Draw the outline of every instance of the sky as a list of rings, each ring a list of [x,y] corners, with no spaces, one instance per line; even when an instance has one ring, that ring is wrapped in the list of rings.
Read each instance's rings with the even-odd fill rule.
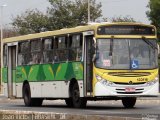
[[[150,0],[96,0],[97,2],[101,2],[102,4],[102,13],[103,17],[109,18],[121,16],[129,16],[135,19],[136,21],[148,24],[150,23],[146,15],[146,11],[150,10],[146,7],[149,1]],[[50,6],[48,0],[0,0],[0,6],[6,4],[7,6],[0,9],[0,12],[3,8],[3,25],[4,23],[5,27],[10,25],[8,24],[11,23],[13,18],[23,13],[28,9],[33,9],[37,8],[39,10],[43,12],[45,12],[48,6]]]

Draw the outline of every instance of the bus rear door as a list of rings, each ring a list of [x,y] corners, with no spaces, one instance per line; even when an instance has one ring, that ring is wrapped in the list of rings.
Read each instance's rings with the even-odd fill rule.
[[[16,80],[16,63],[17,53],[16,55],[17,51],[17,43],[9,43],[8,46],[8,83],[7,81],[8,85],[8,96],[9,98],[13,98],[16,97],[16,82],[15,84]]]

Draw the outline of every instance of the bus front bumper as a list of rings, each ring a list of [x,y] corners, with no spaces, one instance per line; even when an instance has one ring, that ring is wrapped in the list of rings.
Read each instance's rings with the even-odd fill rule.
[[[98,82],[95,84],[94,95],[98,97],[99,96],[114,96],[118,97],[133,96],[139,97],[144,96],[158,96],[159,94],[159,82],[157,82],[153,85],[148,86],[150,85],[122,85],[106,86],[101,83],[102,82]]]

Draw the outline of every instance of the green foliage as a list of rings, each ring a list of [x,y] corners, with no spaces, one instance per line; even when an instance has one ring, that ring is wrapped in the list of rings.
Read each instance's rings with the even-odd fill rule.
[[[158,35],[160,36],[160,0],[150,0],[148,6],[147,6],[150,10],[146,12],[146,13],[148,17],[150,21],[151,19],[151,24],[155,25],[156,26],[158,31]]]
[[[111,18],[111,21],[114,22],[136,22],[132,17],[128,16],[123,16],[125,17],[120,16],[119,17],[115,17]]]
[[[50,18],[50,25],[52,30],[57,29],[65,28],[69,27],[73,27],[78,25],[82,23],[87,23],[88,13],[88,0],[74,0],[76,1],[70,0],[49,0],[49,1],[52,6],[53,7],[48,8],[47,13],[49,14]],[[90,6],[91,12],[91,20],[94,21],[98,18],[102,16],[101,5],[101,3],[97,4],[96,1],[96,0],[90,0],[91,8]]]
[[[43,29],[47,29],[48,23],[48,17],[41,12],[37,10],[27,10],[26,12],[22,14],[17,16],[17,17],[13,19],[12,26],[13,24],[14,28],[16,28],[19,34],[24,35],[22,34],[36,33],[42,31]]]
[[[58,27],[55,29],[58,29],[66,27],[71,27],[76,26],[82,23],[83,22],[87,23],[88,13],[88,0],[74,0],[76,1],[70,0],[49,0],[49,1],[52,6],[53,7],[48,8],[48,13],[52,22],[51,22],[53,27]],[[91,12],[91,21],[95,21],[98,18],[102,16],[101,3],[96,4],[96,0],[90,0],[90,2],[91,8],[90,6]]]
[[[28,10],[24,13],[20,15],[13,19],[13,21],[12,25],[18,30],[19,34],[23,34],[34,33],[40,32],[46,30],[54,30],[64,28],[73,27],[85,22],[86,23],[87,23],[88,13],[87,14],[88,6],[88,0],[74,0],[76,1],[70,0],[47,0],[50,2],[51,6],[51,7],[48,8],[46,14],[44,14],[41,12],[37,10]],[[96,4],[96,0],[90,0],[91,8],[91,20],[94,21],[98,18],[102,16],[101,5],[101,3]]]

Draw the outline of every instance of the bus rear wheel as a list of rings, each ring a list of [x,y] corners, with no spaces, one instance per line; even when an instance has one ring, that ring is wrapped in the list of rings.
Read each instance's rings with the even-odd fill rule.
[[[136,102],[136,98],[134,97],[124,97],[126,98],[122,98],[122,102],[124,107],[127,108],[133,108]]]
[[[81,97],[80,98],[80,93],[78,83],[77,82],[73,84],[71,93],[71,97],[72,101],[71,99],[73,106],[73,107],[78,108],[85,108],[87,103],[87,100],[85,98]]]
[[[23,97],[25,105],[26,106],[41,106],[43,102],[43,99],[39,98],[31,98],[31,94],[30,87],[28,83],[26,83],[25,85],[24,83],[23,90]]]

